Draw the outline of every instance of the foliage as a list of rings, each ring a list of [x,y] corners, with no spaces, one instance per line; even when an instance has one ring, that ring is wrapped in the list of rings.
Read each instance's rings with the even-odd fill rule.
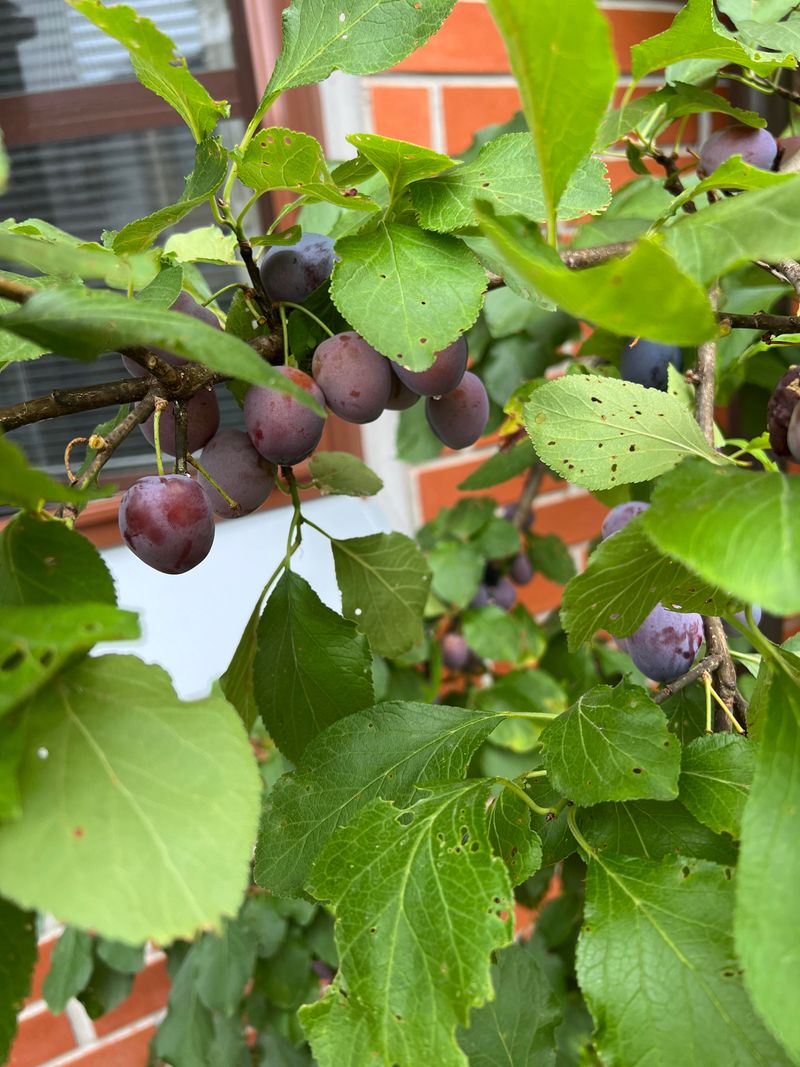
[[[788,100],[796,120],[797,15],[787,0],[689,0],[666,31],[632,49],[633,85],[613,107],[617,63],[606,16],[593,0],[488,0],[521,93],[523,115],[478,137],[461,159],[365,132],[348,137],[356,156],[334,167],[310,134],[260,122],[282,93],[340,71],[369,74],[395,65],[440,28],[454,0],[290,1],[283,14],[283,46],[256,113],[232,150],[216,136],[227,103],[213,100],[160,29],[127,5],[66,1],[127,49],[139,81],[174,108],[197,142],[193,169],[167,205],[89,243],[35,218],[0,225],[0,368],[53,351],[89,365],[104,351],[121,350],[140,376],[105,387],[120,411],[87,437],[87,462],[65,482],[35,468],[10,438],[0,438],[0,503],[16,512],[0,532],[0,1050],[6,1055],[34,967],[36,910],[65,923],[43,991],[53,1012],[77,996],[96,1018],[126,997],[153,941],[166,950],[172,984],[168,1011],[152,1043],[153,1061],[183,1067],[249,1064],[479,1067],[651,1063],[799,1064],[796,812],[800,803],[800,660],[755,626],[753,602],[780,616],[800,612],[798,481],[765,434],[768,397],[794,357],[798,319],[783,313],[790,288],[800,293],[800,178],[733,155],[704,176],[663,138],[676,119],[720,113],[767,137],[760,114],[728,100],[731,80]],[[117,444],[167,398],[181,409],[223,381],[236,394],[280,400],[285,435],[301,430],[297,467],[266,465],[292,502],[285,556],[257,599],[230,666],[206,699],[181,702],[161,669],[95,646],[136,636],[137,618],[119,609],[108,568],[74,523],[84,507],[113,491],[97,477]],[[329,539],[342,607],[333,611],[291,567],[309,525],[299,489],[356,497],[379,493],[382,480],[353,455],[309,450],[305,430],[322,431],[322,393],[306,372],[322,339],[351,329],[364,337],[387,405],[394,364],[419,373],[463,336],[490,405],[486,436],[456,505],[442,509],[411,538],[396,532]],[[537,532],[536,495],[545,476],[591,491],[604,503],[648,502],[645,512],[593,548],[582,575],[561,539]],[[695,667],[656,690],[622,649],[660,607],[704,616],[706,642]],[[304,231],[328,258],[322,284],[291,299],[269,299],[270,268]],[[619,354],[637,338],[685,348],[663,391],[624,381]],[[398,416],[399,457],[415,462],[441,452],[418,403]],[[291,192],[300,222],[255,233],[249,209],[273,189]],[[227,312],[206,288],[197,263],[242,264],[247,272]],[[542,578],[565,587],[560,612],[536,618],[527,607]],[[612,193],[599,152],[623,148],[633,177]],[[55,415],[45,397],[31,409],[0,410],[0,429]],[[742,430],[714,427],[714,399],[735,399]],[[155,240],[207,203],[215,224]],[[534,936],[514,944],[515,908],[537,908]],[[638,81],[664,68],[664,86],[636,96]],[[176,474],[201,465],[177,440]],[[725,639],[720,618],[741,635]]]

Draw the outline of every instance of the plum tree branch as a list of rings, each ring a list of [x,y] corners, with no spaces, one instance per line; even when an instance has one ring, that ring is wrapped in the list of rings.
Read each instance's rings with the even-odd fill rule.
[[[661,704],[671,696],[680,691],[699,679],[706,673],[710,674],[717,670],[722,660],[718,655],[707,655],[706,657],[684,674],[664,686],[653,695],[653,699],[656,704]]]
[[[763,312],[745,314],[722,312],[717,315],[721,326],[726,326],[732,329],[744,329],[759,330],[766,333],[777,334],[800,333],[800,316],[792,315],[779,315]],[[800,264],[798,268],[798,280],[800,283]]]
[[[523,529],[528,520],[533,503],[541,485],[546,469],[543,463],[538,462],[528,470],[523,490],[511,521],[514,526],[519,530]]]

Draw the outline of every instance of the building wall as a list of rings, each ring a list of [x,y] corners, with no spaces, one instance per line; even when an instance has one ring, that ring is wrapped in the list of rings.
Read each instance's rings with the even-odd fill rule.
[[[336,74],[323,89],[321,100],[329,155],[342,157],[347,147],[343,136],[359,129],[423,144],[453,154],[467,148],[475,129],[510,118],[520,104],[502,44],[483,0],[460,0],[443,29],[427,45],[387,73],[359,80]],[[44,936],[32,992],[21,1016],[20,1031],[7,1067],[146,1067],[148,1043],[163,1015],[169,984],[162,953],[150,952],[147,969],[137,977],[132,996],[113,1012],[93,1024],[75,1001],[61,1017],[51,1017],[41,997],[41,987],[58,930],[54,928]],[[491,444],[461,453],[444,452],[439,459],[408,470],[393,460],[393,420],[386,416],[363,432],[364,455],[383,475],[388,487],[379,502],[393,527],[410,529],[458,499],[457,485],[493,450]],[[548,477],[537,502],[536,532],[558,534],[567,542],[580,565],[584,560],[588,541],[597,534],[605,509],[585,492]],[[681,4],[666,0],[601,0],[600,5],[610,19],[618,56],[621,90],[628,82],[628,52],[632,43],[666,29]],[[539,577],[525,590],[527,606],[537,611],[552,609],[560,602],[561,588]],[[493,491],[502,504],[516,499],[522,486],[519,479]],[[630,177],[624,160],[607,160],[614,186]]]

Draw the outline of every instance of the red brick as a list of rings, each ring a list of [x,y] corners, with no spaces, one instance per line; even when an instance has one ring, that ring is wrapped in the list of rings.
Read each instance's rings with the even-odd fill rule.
[[[606,10],[604,13],[609,20],[617,63],[621,72],[626,73],[630,72],[630,51],[633,46],[641,41],[664,31],[671,25],[675,15],[675,11],[638,11],[628,8],[613,10]]]
[[[102,1044],[88,1049],[85,1055],[75,1059],[73,1067],[145,1067],[148,1062],[148,1048],[157,1028],[151,1025],[143,1029],[123,1036],[115,1040],[113,1037]]]
[[[374,132],[382,136],[408,141],[418,144],[431,145],[431,131],[428,90],[423,87],[407,87],[384,85],[373,85],[370,89]]]
[[[526,586],[518,589],[518,599],[531,613],[536,614],[554,609],[560,606],[564,587],[536,573],[532,582]]]
[[[487,125],[506,122],[521,106],[517,87],[489,86],[445,86],[442,90],[443,106],[446,135],[446,148],[449,153],[458,153],[466,149],[471,142],[475,131]]]
[[[459,3],[439,31],[424,45],[404,60],[394,69],[403,71],[445,73],[496,73],[508,72],[510,68],[504,44],[486,7],[472,3]]]
[[[40,941],[38,947],[38,955],[33,974],[31,992],[26,1004],[42,999],[42,989],[45,978],[49,970],[53,949],[59,938],[58,933]]]
[[[73,1048],[75,1043],[71,1027],[65,1015],[54,1016],[45,1010],[24,1020],[20,1025],[6,1067],[37,1067],[48,1060]]]
[[[598,535],[604,517],[609,510],[587,492],[577,496],[548,505],[546,497],[539,502],[536,509],[535,532],[542,535],[556,534],[568,544],[573,545],[590,539]]]
[[[166,1006],[170,988],[170,981],[167,973],[165,960],[160,960],[151,964],[136,976],[131,993],[125,1001],[113,1010],[95,1021],[95,1029],[98,1036],[102,1037]]]

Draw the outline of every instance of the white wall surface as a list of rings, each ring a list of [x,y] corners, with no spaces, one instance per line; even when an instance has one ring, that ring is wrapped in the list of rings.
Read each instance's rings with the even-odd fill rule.
[[[116,642],[97,647],[101,652],[131,652],[148,662],[159,664],[170,673],[179,696],[188,700],[208,694],[211,683],[225,671],[254,605],[264,585],[285,553],[291,508],[280,508],[217,524],[215,541],[209,556],[197,568],[183,575],[167,576],[148,567],[123,545],[102,551],[116,583],[121,608],[139,612],[143,638],[133,643]],[[303,513],[336,538],[360,536],[391,529],[376,502],[342,497],[332,497],[303,504]],[[327,539],[305,525],[302,546],[293,557],[292,568],[306,579],[324,602],[337,611],[341,607],[330,548]]]

